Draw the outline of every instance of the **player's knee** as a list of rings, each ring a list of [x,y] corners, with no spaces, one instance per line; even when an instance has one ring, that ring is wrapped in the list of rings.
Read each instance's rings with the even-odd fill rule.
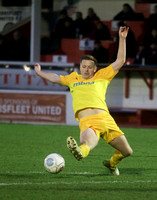
[[[133,154],[133,150],[131,148],[126,151],[124,156],[127,157],[132,155]]]
[[[84,144],[88,145],[91,151],[93,149],[97,146],[98,143],[98,140],[94,140],[94,141],[89,139],[89,140],[84,141]]]
[[[89,128],[85,131],[84,131],[80,137],[80,142],[81,144],[85,144],[89,146],[90,147],[90,151],[91,150],[97,146],[99,140],[97,136],[94,131],[90,128]]]

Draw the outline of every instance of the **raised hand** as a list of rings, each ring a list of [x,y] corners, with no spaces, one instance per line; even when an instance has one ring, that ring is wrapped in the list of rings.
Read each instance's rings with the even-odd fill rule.
[[[127,36],[129,29],[129,27],[123,26],[125,27],[120,27],[119,32],[119,37],[125,39]]]
[[[34,69],[37,74],[39,74],[37,73],[41,71],[41,66],[37,63],[34,65]]]

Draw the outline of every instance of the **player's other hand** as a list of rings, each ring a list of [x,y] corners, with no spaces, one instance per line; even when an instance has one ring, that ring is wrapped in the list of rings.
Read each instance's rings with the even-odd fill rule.
[[[41,67],[40,64],[36,63],[34,66],[34,69],[37,74],[41,71]]]
[[[125,39],[127,36],[129,29],[129,27],[123,26],[124,27],[121,26],[119,30],[119,35],[120,37]]]

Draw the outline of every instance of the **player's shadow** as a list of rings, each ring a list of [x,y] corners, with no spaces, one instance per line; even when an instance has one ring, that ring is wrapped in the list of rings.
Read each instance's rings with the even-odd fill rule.
[[[85,190],[87,192],[92,192],[90,193],[95,192],[93,193],[98,192],[113,192],[113,194],[121,192],[142,192],[142,193],[146,191],[151,193],[152,192],[156,192],[156,188],[147,188],[147,190],[144,186],[144,188],[140,188],[136,186],[131,187],[133,188],[127,187],[124,186],[126,185],[119,187],[120,186],[115,186],[115,183],[114,186],[109,184],[109,186],[108,187],[104,187],[103,183],[101,186],[97,187],[93,187],[93,185],[89,185],[88,187],[85,187],[84,184],[82,186],[78,186],[78,184],[76,188],[76,186],[72,186],[69,188],[70,187],[65,188],[61,187],[61,186],[55,190],[62,191],[79,191],[81,192]]]
[[[113,176],[108,169],[104,169],[106,170],[99,172],[101,173],[80,172],[69,172],[71,173],[65,172],[64,174],[64,172],[58,177],[63,178],[69,177],[68,178],[75,176],[76,177],[94,177],[109,176]],[[149,173],[155,171],[155,169],[151,168],[145,168],[147,169],[143,168],[121,168],[120,171],[120,175],[123,176],[127,176],[125,175],[130,176],[128,175],[133,176],[141,176],[147,174],[151,174]]]
[[[152,173],[154,170],[154,173],[156,173],[156,169],[152,168],[121,168],[120,171],[121,175],[143,175]]]
[[[60,173],[56,174],[46,173],[48,172],[38,173],[28,173],[24,174],[20,173],[19,174],[13,173],[0,173],[0,177],[4,177],[14,179],[18,178],[19,179],[35,179],[41,177],[53,177],[57,179],[62,179],[73,178],[74,176],[77,177],[97,177],[109,176],[113,176],[108,169],[105,168],[102,172],[102,169],[99,173],[95,172],[68,172],[64,171]],[[150,174],[150,171],[152,174],[153,170],[155,174],[156,173],[154,168],[120,168],[120,175],[123,176],[141,176],[146,174]]]
[[[26,174],[28,173],[24,174],[20,174],[22,173],[16,174],[13,173],[9,172],[11,173],[0,173],[0,177],[4,177],[14,179],[18,178],[19,179],[25,179],[38,178],[40,176],[45,176],[44,173],[40,174]]]

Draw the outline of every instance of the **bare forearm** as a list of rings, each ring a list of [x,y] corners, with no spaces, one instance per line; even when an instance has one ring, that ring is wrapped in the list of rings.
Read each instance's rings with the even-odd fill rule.
[[[34,65],[34,69],[37,75],[49,81],[54,83],[61,84],[61,80],[60,76],[56,75],[58,74],[52,73],[48,73],[41,71],[41,67],[40,64],[37,63]]]
[[[37,72],[37,75],[51,82],[61,84],[61,80],[59,76],[57,74],[51,73],[47,73],[42,71],[38,71],[40,72]]]
[[[118,50],[117,57],[116,61],[112,63],[113,68],[116,73],[124,64],[126,60],[126,39],[128,32],[129,28],[127,27],[120,27],[119,34],[119,45]]]
[[[126,39],[120,38],[119,42],[119,46],[117,56],[117,60],[119,60],[119,62],[123,65],[125,63],[126,57]]]

